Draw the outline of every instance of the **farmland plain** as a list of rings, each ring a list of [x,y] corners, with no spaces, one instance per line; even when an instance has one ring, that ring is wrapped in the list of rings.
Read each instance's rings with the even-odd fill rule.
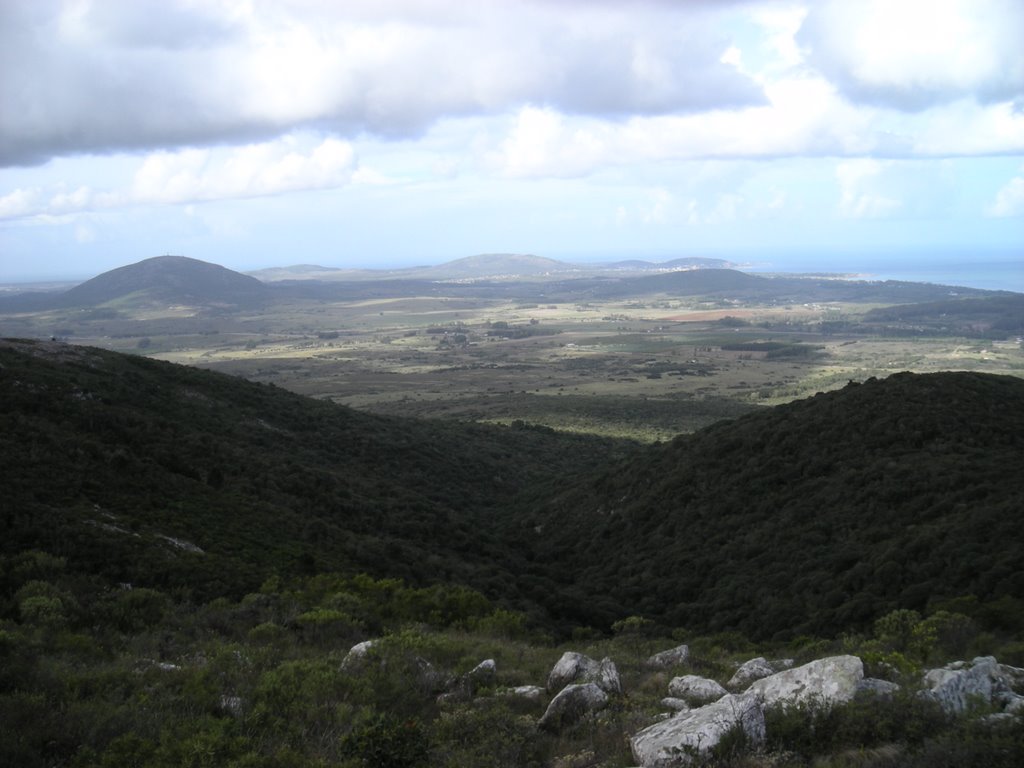
[[[877,302],[816,301],[813,291],[793,302],[652,293],[639,296],[547,301],[535,284],[512,296],[475,295],[463,285],[446,296],[433,285],[430,295],[356,295],[329,300],[288,298],[251,310],[213,311],[185,306],[120,305],[9,316],[3,319],[2,335],[66,335],[75,342],[213,369],[373,412],[510,424],[514,422],[649,441],[662,440],[762,405],[773,405],[898,371],[964,370],[1024,376],[1024,350],[1016,335],[1001,339],[927,332],[915,326],[883,327],[863,322],[870,311],[887,305]]]

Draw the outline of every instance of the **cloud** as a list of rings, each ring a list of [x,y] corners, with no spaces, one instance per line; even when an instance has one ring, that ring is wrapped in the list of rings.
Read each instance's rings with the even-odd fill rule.
[[[806,51],[806,60],[837,85],[841,92],[853,101],[909,111],[914,111],[968,97],[987,103],[1015,100],[1024,95],[1024,49],[1019,42],[1024,25],[1024,5],[1017,0],[862,0],[825,0],[811,5],[797,38]]]
[[[873,183],[886,166],[881,162],[871,159],[858,159],[839,163],[836,169],[836,176],[839,183],[841,194],[838,211],[843,218],[882,218],[887,217],[901,210],[903,206],[902,201],[876,191]]]
[[[509,177],[569,177],[586,175],[607,162],[611,149],[608,144],[610,130],[592,121],[571,121],[551,110],[528,107],[520,111],[510,132],[497,151],[490,156],[487,163]]]
[[[0,6],[0,165],[28,165],[67,154],[100,153],[264,140],[305,126],[353,137],[364,131],[387,137],[413,137],[442,117],[501,113],[531,105],[566,113],[614,118],[738,107],[762,102],[762,91],[751,79],[720,59],[729,41],[715,29],[720,8],[711,4],[571,4],[498,0],[469,5],[440,2],[260,2],[238,3],[177,0],[143,4],[133,0],[41,0]]]
[[[90,210],[117,208],[137,205],[176,204],[223,199],[261,197],[291,192],[339,187],[351,183],[357,172],[354,151],[349,143],[335,138],[326,138],[314,146],[304,147],[292,136],[277,141],[246,145],[227,150],[190,148],[173,152],[163,151],[148,155],[141,162],[126,189],[98,191],[86,186],[79,186],[70,191],[59,185],[48,191],[37,188],[17,189],[0,199],[0,220],[35,215],[61,215]],[[367,173],[370,183],[380,183],[376,174]]]
[[[1024,167],[1021,167],[1021,175],[1014,177],[998,191],[995,199],[986,211],[988,216],[998,218],[1020,217],[1024,216]]]

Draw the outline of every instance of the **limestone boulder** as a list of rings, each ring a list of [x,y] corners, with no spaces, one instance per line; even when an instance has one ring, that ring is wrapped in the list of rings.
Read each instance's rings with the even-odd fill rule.
[[[543,687],[528,685],[514,687],[502,692],[503,695],[512,696],[525,699],[532,701],[540,701],[545,697],[546,691]]]
[[[682,699],[693,705],[702,705],[718,700],[728,693],[720,684],[713,680],[695,675],[686,675],[673,678],[669,684],[668,689],[670,696]]]
[[[746,689],[752,682],[775,674],[776,670],[764,657],[757,657],[742,664],[727,683],[725,687],[736,690]]]
[[[630,742],[634,759],[644,768],[672,768],[700,764],[733,728],[742,728],[750,746],[764,745],[765,737],[764,713],[758,697],[748,694],[727,694],[714,703],[679,714],[648,727],[634,735]]]
[[[778,704],[800,704],[815,703],[827,708],[850,700],[856,695],[859,685],[864,678],[863,663],[858,657],[846,655],[820,659],[798,667],[780,672],[754,682],[748,687],[747,692],[755,695],[767,706]]]
[[[690,656],[690,651],[688,645],[683,644],[671,649],[654,654],[646,660],[646,665],[651,668],[659,669],[663,669],[679,665],[687,662]]]
[[[1001,703],[1005,712],[1012,714],[1024,713],[1024,696],[1012,693],[1002,696]]]
[[[497,676],[497,667],[496,662],[492,659],[486,659],[480,663],[466,674],[464,678],[468,685],[474,690],[480,687],[485,687],[494,684]]]
[[[581,653],[569,651],[563,654],[550,672],[547,683],[548,692],[556,693],[568,685],[575,683],[595,683],[606,693],[621,693],[621,683],[617,668],[613,661],[606,657],[599,662]]]
[[[994,657],[978,657],[969,662],[954,662],[942,668],[929,670],[924,676],[925,695],[938,702],[946,712],[957,714],[965,712],[975,704],[989,705],[1012,692],[1014,679]]]
[[[857,689],[857,693],[883,699],[891,699],[900,688],[898,684],[889,681],[873,678],[864,678],[859,683]]]
[[[667,709],[675,713],[688,711],[692,708],[689,703],[683,699],[674,697],[665,697],[660,700],[661,705]]]
[[[380,640],[375,639],[371,639],[359,643],[351,647],[342,662],[341,667],[345,670],[350,670],[359,667],[366,659],[370,651]]]
[[[609,699],[608,694],[595,683],[586,683],[582,684],[571,684],[562,689],[552,700],[538,723],[539,728],[551,731],[558,731],[572,726],[584,719],[589,714],[599,711],[607,706]]]
[[[1019,668],[1004,664],[999,664],[1000,670],[1004,676],[1010,683],[1013,689],[1018,692],[1024,692],[1024,668]]]

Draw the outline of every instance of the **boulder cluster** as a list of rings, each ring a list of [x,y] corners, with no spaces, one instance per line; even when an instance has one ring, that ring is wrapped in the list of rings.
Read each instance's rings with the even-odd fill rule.
[[[772,707],[809,705],[824,711],[852,700],[855,696],[892,697],[901,687],[893,682],[865,677],[863,660],[853,655],[838,655],[795,666],[792,659],[768,660],[759,656],[740,665],[725,686],[711,679],[692,674],[673,677],[661,702],[667,711],[660,720],[632,735],[630,742],[633,757],[641,768],[673,768],[701,764],[728,734],[742,731],[746,743],[756,748],[766,742],[765,711]],[[537,728],[556,733],[570,728],[608,706],[624,692],[617,667],[609,657],[598,661],[579,652],[566,651],[550,671],[545,686],[521,686],[497,692],[540,702],[549,697],[545,711],[537,722]],[[934,701],[950,714],[962,714],[977,706],[999,711],[986,717],[993,719],[1011,718],[1024,710],[1024,696],[1015,692],[1024,688],[1024,670],[999,663],[992,657],[978,657],[969,662],[960,661],[924,672],[917,695]],[[440,699],[473,697],[477,688],[493,686],[498,678],[495,660],[487,659],[462,677],[443,676],[423,660],[419,671],[441,690]],[[685,645],[649,657],[646,667],[661,672],[689,661],[689,649]],[[342,665],[349,666],[366,663],[373,640],[354,647]]]
[[[775,706],[812,705],[826,710],[860,696],[890,697],[900,688],[896,683],[865,677],[862,661],[856,656],[844,655],[820,659],[794,668],[790,659],[772,662],[760,657],[742,664],[725,687],[710,679],[689,675],[673,678],[667,688],[672,697],[662,701],[674,712],[631,737],[632,756],[642,768],[672,768],[700,763],[729,733],[741,728],[747,743],[756,747],[766,740],[765,709]],[[1024,686],[1024,670],[1000,664],[992,657],[979,657],[970,662],[958,662],[924,673],[918,695],[935,701],[949,714],[965,714],[973,705],[1002,710],[987,717],[994,719],[1009,718],[1024,710],[1024,697],[1014,691]]]

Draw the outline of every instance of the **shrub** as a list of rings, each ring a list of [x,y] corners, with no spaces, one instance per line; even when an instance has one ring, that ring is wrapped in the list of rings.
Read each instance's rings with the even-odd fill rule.
[[[387,716],[380,716],[374,721],[355,730],[344,740],[341,750],[343,756],[355,759],[359,765],[369,768],[417,768],[428,765],[429,755],[429,743],[423,727],[415,720],[402,720]]]

